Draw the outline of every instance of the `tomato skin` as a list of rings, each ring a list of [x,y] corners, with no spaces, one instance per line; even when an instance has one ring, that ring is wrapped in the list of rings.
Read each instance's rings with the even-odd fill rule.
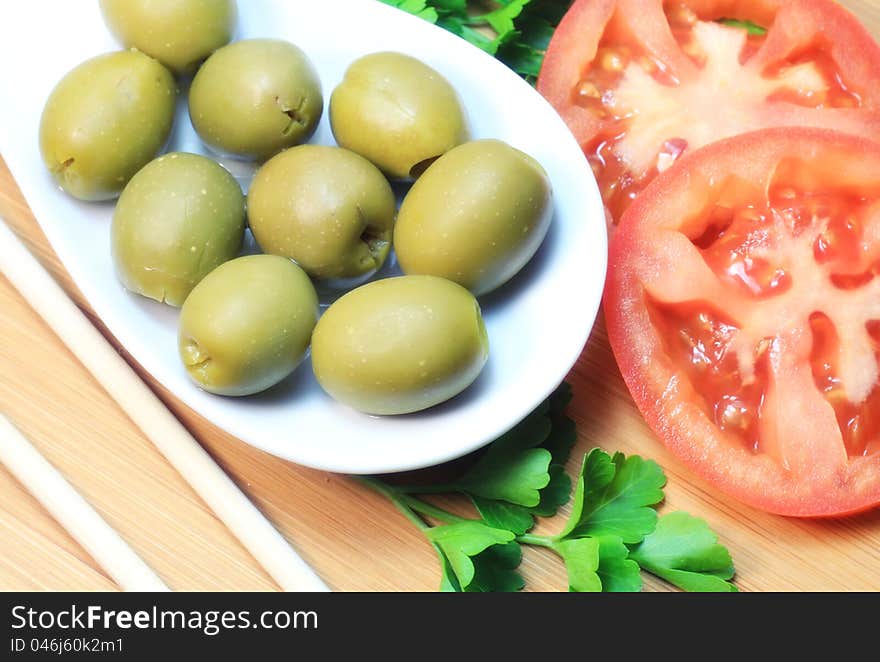
[[[617,5],[617,0],[576,0],[557,27],[546,52],[536,86],[538,91],[555,107],[571,130],[581,143],[598,132],[600,121],[583,109],[571,102],[572,91],[579,79],[586,62],[592,61],[596,54],[601,36]],[[593,25],[594,29],[585,29]]]
[[[770,27],[757,52],[740,65],[756,79],[768,75],[803,52],[819,49],[826,53],[844,88],[853,92],[851,102],[859,107],[828,105],[811,108],[769,95],[743,112],[742,121],[723,121],[712,139],[710,129],[723,117],[728,99],[718,90],[707,90],[709,110],[697,111],[699,121],[707,127],[697,141],[687,141],[690,150],[736,134],[776,126],[810,126],[834,129],[880,140],[880,47],[852,14],[831,0],[576,0],[552,36],[536,87],[560,113],[598,172],[600,185],[610,215],[617,222],[630,202],[658,171],[646,167],[648,157],[655,158],[662,149],[663,140],[640,145],[637,156],[626,146],[614,151],[614,160],[603,149],[610,137],[630,134],[630,128],[621,129],[616,104],[607,105],[604,87],[598,88],[607,117],[593,107],[586,107],[575,98],[584,75],[599,67],[597,56],[601,44],[613,43],[624,45],[662,65],[666,82],[658,86],[704,89],[707,77],[676,41],[665,10],[682,2],[705,22],[723,18],[748,20]],[[665,139],[687,138],[674,133],[694,124],[690,118],[683,118]],[[638,97],[650,105],[653,94],[644,92]],[[681,108],[693,107],[684,93]],[[644,127],[634,130],[636,144]],[[744,89],[754,89],[756,85],[745,83]],[[612,99],[618,90],[609,87]]]
[[[699,394],[666,349],[665,340],[652,320],[647,301],[646,281],[674,271],[677,260],[657,248],[687,223],[688,217],[714,184],[731,175],[763,191],[782,165],[794,158],[811,165],[808,173],[796,183],[801,186],[843,187],[868,191],[875,205],[880,201],[880,144],[857,137],[821,129],[775,127],[711,144],[684,157],[675,167],[657,177],[627,210],[611,240],[604,309],[609,339],[623,377],[638,408],[656,435],[682,462],[716,488],[753,507],[781,515],[801,517],[827,517],[854,514],[880,505],[880,452],[857,457],[841,457],[833,445],[826,444],[797,472],[771,456],[733,443],[699,404]],[[779,424],[783,431],[799,426],[829,425],[827,415],[820,421],[807,403],[810,399],[797,397],[780,409]],[[781,435],[781,442],[795,449],[800,440]],[[729,302],[716,300],[710,303],[723,310]],[[792,360],[790,370],[809,369]],[[686,273],[680,277],[688,286]]]

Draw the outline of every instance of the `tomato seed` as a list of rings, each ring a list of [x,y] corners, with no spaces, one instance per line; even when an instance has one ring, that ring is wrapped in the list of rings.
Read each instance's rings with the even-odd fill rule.
[[[601,93],[598,87],[592,82],[584,80],[579,85],[577,89],[577,93],[580,98],[601,99]]]
[[[671,26],[693,27],[697,22],[698,18],[697,14],[684,4],[667,11],[667,19]]]
[[[753,415],[748,406],[744,404],[741,400],[728,396],[724,396],[721,403],[716,404],[716,422],[722,430],[733,430],[744,432],[752,425],[754,419]]]
[[[610,49],[602,49],[602,53],[599,59],[600,65],[605,71],[618,73],[623,71],[628,64],[627,59],[623,54],[618,51],[608,48]]]

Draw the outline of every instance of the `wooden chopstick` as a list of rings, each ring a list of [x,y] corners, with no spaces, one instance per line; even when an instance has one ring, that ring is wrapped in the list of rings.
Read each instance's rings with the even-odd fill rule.
[[[0,270],[133,421],[284,591],[329,591],[328,587],[302,559],[209,455],[92,324],[4,222],[0,222]]]
[[[38,451],[4,415],[0,412],[0,460],[11,472],[37,499],[46,509],[95,560],[124,591],[169,591],[168,587],[161,580],[119,535]]]

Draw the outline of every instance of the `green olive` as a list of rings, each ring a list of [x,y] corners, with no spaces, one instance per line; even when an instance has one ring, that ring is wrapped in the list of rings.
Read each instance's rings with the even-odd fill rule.
[[[155,58],[177,74],[184,74],[193,71],[197,65],[214,51],[230,41],[236,20],[236,0],[99,0],[105,21],[111,31],[126,47],[135,48]]]
[[[450,281],[430,276],[404,276],[372,282],[349,292],[330,306],[319,321],[313,335],[312,359],[315,376],[324,390],[336,400],[361,411],[372,414],[402,414],[422,410],[448,400],[465,389],[477,378],[488,358],[488,339],[478,303],[470,292]]]
[[[342,148],[316,145],[303,145],[285,151],[269,160],[257,172],[248,193],[248,220],[255,239],[265,252],[293,258],[308,274],[318,279],[347,279],[368,276],[381,267],[389,253],[396,205],[391,187],[380,171],[363,157]]]
[[[173,123],[176,89],[173,77],[158,61],[138,51],[122,51],[100,55],[84,62],[65,75],[50,94],[42,114],[39,133],[40,149],[44,163],[61,188],[77,198],[91,201],[115,198],[134,174],[159,153],[169,136]]]
[[[306,55],[297,47],[287,41],[271,39],[250,39],[232,43],[216,51],[199,69],[192,83],[189,95],[189,112],[194,127],[203,141],[215,151],[259,160],[266,159],[286,148],[306,142],[315,132],[323,110],[323,100],[318,75]]]
[[[330,103],[330,122],[335,139],[342,146],[358,153],[370,160],[393,179],[406,179],[418,176],[431,161],[467,139],[466,119],[458,95],[448,81],[436,71],[415,58],[400,53],[382,52],[361,57],[350,65],[341,83],[332,93]]]
[[[171,153],[154,160],[138,172],[124,189],[114,212],[111,228],[111,246],[117,272],[126,289],[175,306],[180,306],[197,283],[217,266],[237,256],[243,241],[245,226],[244,196],[238,183],[225,169],[212,160],[195,154]]]
[[[546,235],[552,216],[551,186],[546,172],[532,157],[498,140],[479,140],[456,147],[435,162],[415,183],[402,203],[394,233],[394,247],[402,270],[408,274],[428,274],[450,279],[466,287],[479,296],[500,286],[512,277],[532,258]]]
[[[305,356],[318,315],[317,295],[307,275],[289,259],[271,255],[252,255],[234,259],[221,265],[209,274],[194,288],[181,309],[178,339],[180,356],[189,375],[203,389],[216,394],[238,396],[260,392],[276,384],[292,373]]]

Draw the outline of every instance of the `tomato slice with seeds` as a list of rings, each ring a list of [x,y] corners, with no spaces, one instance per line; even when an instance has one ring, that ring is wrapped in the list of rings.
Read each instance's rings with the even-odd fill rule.
[[[773,128],[736,137],[696,150],[651,183],[632,204],[612,238],[604,307],[609,338],[623,376],[638,407],[661,440],[690,467],[720,489],[757,508],[785,515],[811,517],[841,515],[880,505],[880,144],[851,135],[812,128]]]
[[[594,170],[611,219],[617,221],[635,197],[653,178],[673,165],[685,152],[740,133],[777,126],[825,127],[880,139],[880,48],[852,14],[830,0],[577,0],[563,19],[549,45],[536,88],[555,106],[580,142]],[[733,24],[736,20],[764,27],[756,33]]]

